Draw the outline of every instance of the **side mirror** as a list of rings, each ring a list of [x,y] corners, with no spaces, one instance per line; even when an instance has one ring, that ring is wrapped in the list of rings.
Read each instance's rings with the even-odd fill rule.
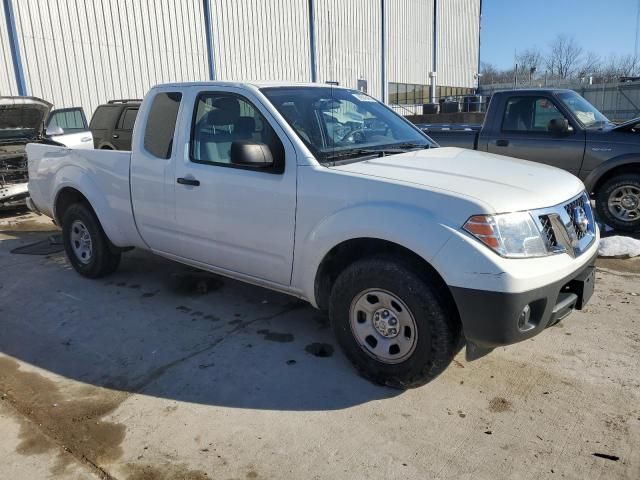
[[[48,126],[45,133],[48,137],[56,136],[64,134],[64,130],[59,126]]]
[[[572,129],[569,124],[568,120],[565,118],[554,118],[549,121],[548,128],[549,132],[555,135],[563,135],[569,133]]]
[[[231,163],[235,165],[249,166],[259,168],[265,168],[273,166],[274,162],[272,154],[269,146],[263,143],[255,143],[248,141],[236,141],[232,143],[230,153]]]

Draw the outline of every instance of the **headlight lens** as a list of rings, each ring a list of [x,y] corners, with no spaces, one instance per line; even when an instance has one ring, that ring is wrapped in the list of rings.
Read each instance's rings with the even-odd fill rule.
[[[540,232],[529,213],[525,212],[516,212],[507,214],[489,215],[477,215],[469,218],[463,228],[487,246],[503,257],[514,258],[542,257],[550,254]]]

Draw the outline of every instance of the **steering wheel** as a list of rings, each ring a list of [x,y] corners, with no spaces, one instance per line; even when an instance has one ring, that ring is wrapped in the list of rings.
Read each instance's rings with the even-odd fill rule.
[[[362,143],[366,142],[366,135],[365,130],[361,128],[352,131],[348,133],[340,139],[340,142],[345,142],[350,141],[353,143]]]

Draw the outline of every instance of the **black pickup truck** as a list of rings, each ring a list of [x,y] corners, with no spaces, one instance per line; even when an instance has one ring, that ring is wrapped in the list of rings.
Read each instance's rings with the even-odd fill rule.
[[[417,124],[421,129],[441,146],[453,146],[490,152],[547,164],[567,170],[580,178],[594,199],[599,217],[604,223],[623,231],[640,231],[640,118],[616,126],[580,95],[571,90],[549,89],[529,89],[496,92],[492,97],[482,125]]]

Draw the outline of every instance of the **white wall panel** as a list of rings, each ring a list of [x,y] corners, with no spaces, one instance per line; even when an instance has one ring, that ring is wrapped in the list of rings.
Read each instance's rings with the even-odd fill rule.
[[[362,77],[368,81],[368,94],[380,99],[381,92],[381,0],[315,0],[315,9],[318,61],[318,82],[338,81],[342,87],[357,88],[357,80]]]
[[[479,32],[480,0],[439,0],[437,4],[438,12],[438,26],[437,71],[438,75],[437,80],[437,85],[461,87],[476,87],[476,81],[473,76],[477,72],[479,48]]]
[[[0,96],[14,96],[18,95],[18,91],[16,83],[11,54],[8,32],[6,26],[6,20],[4,10],[0,4]]]
[[[386,4],[387,18],[387,78],[389,82],[421,84],[425,85],[430,83],[428,73],[432,71],[433,35],[433,0],[388,0]]]
[[[208,75],[202,2],[191,0],[159,0],[152,2],[141,0],[99,0],[95,1],[73,0],[13,0],[17,28],[20,43],[28,93],[51,101],[57,107],[83,106],[89,118],[97,105],[113,98],[140,98],[154,84],[166,82],[208,79]]]
[[[211,11],[217,80],[266,80],[308,82],[311,80],[309,51],[308,0],[211,0]]]

